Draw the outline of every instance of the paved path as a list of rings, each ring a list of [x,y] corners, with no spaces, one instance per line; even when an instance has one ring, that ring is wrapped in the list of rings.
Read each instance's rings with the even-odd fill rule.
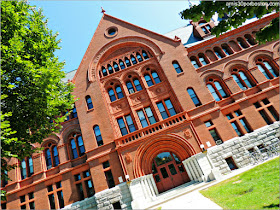
[[[161,207],[162,210],[167,209],[222,209],[221,207],[209,199],[203,196],[199,191],[210,187],[211,186],[215,185],[220,182],[230,178],[253,168],[268,161],[278,157],[279,156],[274,157],[266,160],[255,165],[249,165],[244,167],[237,170],[232,171],[231,173],[223,176],[222,179],[213,181],[207,184],[207,183],[186,184],[179,187],[179,189],[173,188],[175,189],[170,190],[164,198],[155,205],[151,205],[151,209],[158,209]],[[168,199],[168,195],[174,191],[172,197],[175,196],[173,197],[175,198]],[[176,195],[174,196],[174,194],[177,190],[181,192]],[[162,193],[161,197],[164,195]]]
[[[161,207],[161,209],[223,209],[215,203],[213,202],[209,199],[205,197],[200,193],[199,194],[199,190],[195,190],[195,191],[188,193],[161,204],[157,206],[152,208],[153,209],[159,209],[157,208]]]

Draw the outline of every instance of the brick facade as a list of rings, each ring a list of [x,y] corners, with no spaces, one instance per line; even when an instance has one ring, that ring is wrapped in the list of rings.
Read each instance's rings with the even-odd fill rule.
[[[77,71],[72,79],[75,84],[73,95],[78,99],[75,103],[78,116],[64,122],[61,132],[49,136],[41,146],[52,148],[57,147],[59,163],[56,167],[54,153],[48,166],[46,150],[32,156],[34,172],[31,176],[22,179],[19,167],[9,172],[10,181],[4,188],[8,193],[6,205],[7,209],[19,209],[25,202],[29,210],[29,201],[21,202],[20,198],[34,192],[35,209],[51,209],[50,195],[54,195],[53,205],[57,208],[96,208],[111,209],[118,201],[123,209],[130,209],[133,196],[124,181],[138,180],[152,173],[152,165],[155,157],[162,152],[171,152],[183,161],[207,149],[214,166],[223,174],[230,172],[225,158],[232,157],[238,168],[246,165],[246,150],[264,143],[273,143],[277,141],[278,118],[279,108],[279,40],[260,45],[254,43],[254,33],[266,25],[274,18],[279,16],[278,12],[226,33],[217,38],[204,34],[203,24],[193,23],[194,34],[203,40],[186,48],[179,37],[171,38],[152,32],[106,14],[104,14],[99,24]],[[59,201],[60,188],[63,193],[63,206]],[[17,160],[11,159],[9,164],[20,164]],[[268,63],[272,69],[266,66],[260,69],[264,62]],[[48,186],[54,186],[52,191],[48,191]],[[210,21],[209,26],[213,27],[214,23]],[[239,72],[245,73],[246,79]],[[77,153],[72,152],[75,146]],[[61,181],[61,189],[58,185]],[[91,107],[89,97],[93,106]]]

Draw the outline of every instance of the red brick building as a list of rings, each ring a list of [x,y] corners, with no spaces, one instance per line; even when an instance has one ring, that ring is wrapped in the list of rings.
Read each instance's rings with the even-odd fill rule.
[[[63,128],[60,133],[50,135],[43,143],[44,151],[27,158],[23,162],[13,159],[9,163],[23,166],[9,172],[10,181],[1,185],[8,192],[7,201],[2,203],[2,208],[13,209],[39,209],[80,208],[125,209],[146,207],[163,192],[188,182],[194,183],[213,180],[235,169],[250,164],[250,152],[257,151],[266,146],[278,142],[279,112],[279,40],[260,45],[255,40],[255,32],[266,25],[274,18],[278,17],[279,13],[268,15],[259,20],[253,19],[237,29],[227,32],[217,38],[211,35],[211,29],[218,21],[213,19],[208,23],[203,20],[175,30],[165,35],[161,35],[108,15],[104,13],[78,69],[67,74],[67,79],[71,79],[76,87],[73,93],[78,99],[72,114],[63,124]]]

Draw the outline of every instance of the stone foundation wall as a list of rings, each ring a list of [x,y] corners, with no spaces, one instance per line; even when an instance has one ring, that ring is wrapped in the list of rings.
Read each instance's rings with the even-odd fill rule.
[[[131,202],[132,200],[130,192],[128,187],[126,183],[121,183],[113,188],[109,189],[96,193],[93,197],[87,198],[81,201],[76,202],[67,206],[62,209],[96,209],[109,210],[113,210],[113,204],[117,202],[120,202],[121,206],[122,209],[127,210],[132,209],[131,206]]]
[[[218,168],[223,175],[230,173],[231,171],[225,159],[231,156],[237,167],[240,168],[252,163],[251,160],[248,149],[254,148],[255,152],[259,150],[257,146],[262,145],[266,145],[273,144],[279,142],[280,133],[279,130],[280,125],[279,121],[274,123],[263,127],[254,131],[254,132],[246,134],[241,137],[237,137],[227,141],[220,145],[215,146],[208,149],[207,155],[212,161],[214,167]]]
[[[248,150],[253,148],[257,151],[259,150],[257,146],[262,145],[268,145],[276,143],[279,143],[280,131],[279,133],[280,122],[276,122],[271,125],[266,126],[256,130],[241,137],[237,137],[227,141],[220,145],[214,146],[208,149],[207,153],[201,153],[193,156],[183,161],[185,167],[189,175],[192,180],[201,181],[208,181],[213,179],[231,172],[231,171],[225,159],[231,156],[237,167],[240,168],[252,163],[251,162],[250,154]],[[152,174],[140,177],[131,181],[129,185],[126,183],[122,183],[113,188],[104,190],[104,191],[96,193],[93,197],[79,201],[65,207],[64,209],[100,209],[109,210],[114,209],[113,204],[119,201],[122,209],[143,209],[150,202],[157,198],[158,194],[157,189]],[[212,163],[211,165],[209,162],[209,158]]]

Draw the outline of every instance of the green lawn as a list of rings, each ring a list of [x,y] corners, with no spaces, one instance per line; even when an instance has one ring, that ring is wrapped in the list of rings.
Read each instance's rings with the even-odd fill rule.
[[[204,196],[210,199],[225,209],[264,209],[266,208],[279,209],[279,157],[274,159],[245,172],[204,190],[200,191]]]

